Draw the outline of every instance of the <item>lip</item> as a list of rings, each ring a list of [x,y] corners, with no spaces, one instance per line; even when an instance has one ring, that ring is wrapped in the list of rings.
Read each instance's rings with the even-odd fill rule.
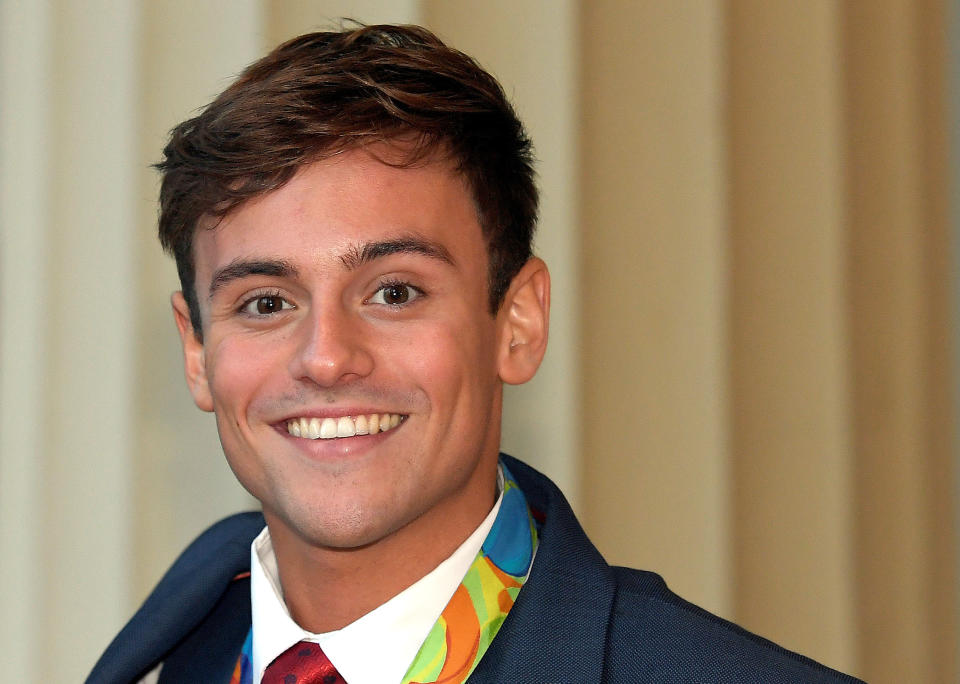
[[[289,414],[274,422],[274,424],[282,427],[286,425],[287,421],[299,418],[337,418],[345,416],[354,416],[363,415],[393,413],[406,417],[408,414],[405,412],[382,408],[345,406],[339,406],[335,407],[327,407],[316,409],[304,409],[299,412]]]
[[[294,414],[272,425],[273,429],[294,448],[311,460],[320,461],[336,460],[348,457],[358,457],[378,447],[396,433],[400,432],[407,420],[409,414],[400,414],[402,418],[400,424],[388,431],[371,434],[329,439],[312,439],[292,436],[287,429],[287,421],[296,418],[328,418],[361,414],[365,412],[347,413],[342,409],[335,410],[311,411]],[[370,410],[369,414],[379,412]]]

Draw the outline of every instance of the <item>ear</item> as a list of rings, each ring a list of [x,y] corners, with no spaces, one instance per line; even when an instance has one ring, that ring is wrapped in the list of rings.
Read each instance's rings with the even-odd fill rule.
[[[182,293],[178,291],[172,295],[171,300],[175,321],[181,338],[186,379],[191,393],[196,404],[202,411],[213,412],[213,402],[209,387],[205,366],[204,345],[195,333],[192,325],[188,306]]]
[[[544,356],[548,336],[550,297],[550,277],[545,262],[533,256],[521,269],[512,281],[499,313],[499,376],[502,381],[511,384],[520,384],[528,381],[534,376]]]

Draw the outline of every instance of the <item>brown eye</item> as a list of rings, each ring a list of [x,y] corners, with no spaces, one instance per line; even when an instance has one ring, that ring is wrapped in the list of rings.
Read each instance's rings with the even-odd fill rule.
[[[389,306],[398,307],[408,304],[424,295],[419,289],[407,283],[398,282],[382,284],[381,286],[368,301],[375,304],[384,304]]]
[[[409,287],[406,285],[398,284],[384,288],[384,293],[383,295],[385,303],[395,305],[406,303],[408,301],[410,294]]]
[[[250,299],[241,307],[241,311],[246,314],[254,316],[266,316],[280,312],[281,310],[293,308],[291,304],[282,297],[278,295],[260,295]]]
[[[279,297],[273,296],[259,297],[256,302],[256,309],[258,314],[272,314],[283,309],[283,300]]]

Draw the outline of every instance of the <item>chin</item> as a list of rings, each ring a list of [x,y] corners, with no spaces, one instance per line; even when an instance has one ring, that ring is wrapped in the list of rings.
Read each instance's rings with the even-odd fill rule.
[[[402,527],[404,523],[393,523],[381,517],[370,515],[370,509],[359,503],[345,508],[319,511],[315,510],[306,515],[298,515],[292,512],[288,515],[280,515],[280,521],[312,546],[332,549],[347,550],[365,547],[383,539]]]

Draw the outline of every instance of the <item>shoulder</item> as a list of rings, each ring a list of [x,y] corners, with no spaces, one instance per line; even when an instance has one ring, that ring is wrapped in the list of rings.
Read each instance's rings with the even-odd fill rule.
[[[668,675],[683,672],[683,682],[692,677],[698,681],[793,683],[855,683],[861,680],[840,673],[756,635],[681,598],[669,590],[665,582],[656,573],[613,567],[616,587],[607,643],[607,669],[611,681],[672,681]]]
[[[125,681],[135,681],[171,653],[183,640],[187,634],[205,620],[224,595],[236,576],[249,571],[250,544],[264,526],[262,514],[250,512],[233,515],[211,526],[191,543],[176,560],[141,606],[111,643],[96,664],[87,681],[91,683]]]
[[[232,515],[215,523],[197,537],[179,556],[158,587],[162,586],[167,577],[175,571],[189,573],[198,566],[204,567],[229,565],[233,569],[239,564],[248,564],[249,548],[252,541],[263,528],[265,524],[262,514],[258,512],[247,512]]]
[[[859,681],[761,638],[676,596],[656,573],[608,566],[586,535],[560,491],[548,478],[521,462],[506,456],[502,458],[526,495],[535,518],[541,521],[541,536],[534,567],[514,609],[519,620],[504,626],[517,642],[535,640],[522,654],[527,663],[534,662],[541,672],[550,671],[550,681],[577,681],[572,669],[564,669],[555,663],[575,663],[579,673],[590,671],[589,680],[628,684],[651,681],[670,683],[698,681],[749,684],[855,683]],[[523,677],[491,677],[488,681],[518,681]],[[544,632],[544,625],[550,625],[549,639]]]
[[[138,613],[148,612],[158,608],[166,609],[175,608],[182,602],[192,604],[196,602],[205,603],[205,599],[219,594],[237,574],[250,571],[250,545],[265,524],[262,514],[253,512],[234,514],[214,524],[197,537],[179,556],[157,585]]]

